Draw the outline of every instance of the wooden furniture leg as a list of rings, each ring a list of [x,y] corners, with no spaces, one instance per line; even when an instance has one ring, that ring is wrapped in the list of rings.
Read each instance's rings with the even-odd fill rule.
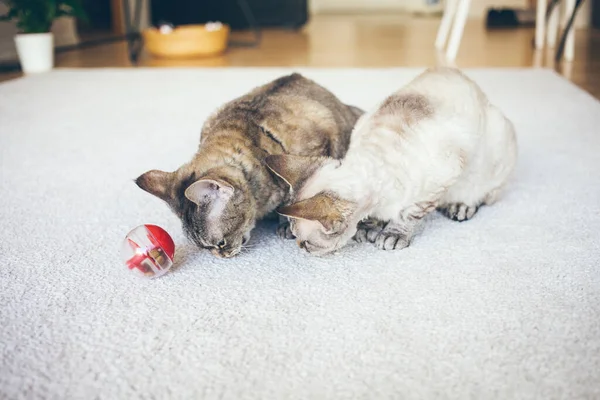
[[[435,43],[435,49],[441,50],[445,47],[448,37],[456,12],[457,4],[458,0],[446,0],[444,7],[444,10],[441,22],[439,26]]]
[[[547,0],[538,0],[536,10],[535,35],[535,49],[542,49],[544,46],[544,41],[546,33],[546,20]]]
[[[447,59],[451,61],[455,60],[459,48],[467,18],[471,0],[459,0],[458,6],[456,12],[449,42],[447,49],[446,54]]]

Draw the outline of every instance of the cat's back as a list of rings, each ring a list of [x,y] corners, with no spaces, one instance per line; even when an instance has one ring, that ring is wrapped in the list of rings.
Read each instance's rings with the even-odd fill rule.
[[[357,123],[352,144],[353,151],[361,152],[361,148],[372,147],[377,149],[381,154],[392,153],[391,157],[394,158],[399,149],[407,146],[428,147],[430,151],[434,152],[456,144],[465,148],[477,136],[481,134],[487,106],[487,100],[477,85],[459,70],[454,68],[439,67],[426,70],[404,86],[387,97]]]
[[[445,112],[454,113],[462,111],[477,110],[488,105],[488,101],[485,95],[476,83],[459,69],[450,67],[434,67],[428,69],[418,76],[411,82],[398,92],[404,94],[416,93],[423,97],[430,105],[434,109],[438,112]]]
[[[255,135],[259,135],[261,143],[269,153],[284,153],[304,155],[330,155],[340,158],[347,149],[351,130],[362,111],[343,103],[330,91],[298,73],[294,73],[281,77],[254,89],[242,96],[227,103],[210,117],[203,130],[203,137],[207,138],[215,134],[221,134],[223,123],[239,129],[229,129],[230,134],[251,137],[256,141]]]
[[[447,126],[455,123],[461,125],[477,125],[488,104],[487,99],[478,86],[458,69],[447,67],[434,67],[426,70],[404,86],[388,96],[377,106],[368,122],[368,129],[379,127],[386,127],[405,136],[409,132],[438,131],[440,126]]]

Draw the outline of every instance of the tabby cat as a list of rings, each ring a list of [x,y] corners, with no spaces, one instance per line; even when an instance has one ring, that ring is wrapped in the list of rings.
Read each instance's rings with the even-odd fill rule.
[[[363,112],[358,108],[344,104],[328,90],[302,75],[295,73],[277,79],[254,89],[248,93],[227,103],[215,111],[203,125],[199,147],[192,159],[173,172],[150,170],[137,178],[136,183],[142,189],[163,200],[180,219],[186,236],[200,248],[208,249],[217,257],[232,257],[238,254],[249,239],[256,222],[270,214],[288,198],[289,190],[263,163],[268,155],[285,154],[304,156],[325,156],[337,159],[344,157],[349,145],[352,128]],[[280,236],[292,238],[288,222],[283,218],[277,230]]]

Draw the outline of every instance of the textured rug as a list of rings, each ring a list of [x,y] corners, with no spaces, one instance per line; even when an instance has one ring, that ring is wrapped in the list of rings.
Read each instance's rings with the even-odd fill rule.
[[[174,169],[190,158],[197,148],[200,127],[207,115],[222,103],[291,69],[163,69],[110,70],[62,70],[0,84],[0,399],[132,399],[137,398],[272,399],[599,399],[600,387],[600,103],[550,70],[466,70],[517,125],[520,150],[517,172],[504,197],[496,206],[483,208],[473,220],[460,225],[435,213],[409,248],[396,252],[380,252],[370,245],[353,244],[335,255],[317,259],[275,236],[273,223],[261,223],[251,241],[252,249],[231,260],[218,259],[187,244],[177,219],[162,202],[137,188],[132,179],[150,168]],[[419,73],[421,69],[335,70],[296,69],[335,92],[345,102],[368,108]],[[176,265],[167,275],[155,280],[142,280],[125,269],[118,252],[126,232],[143,223],[155,223],[170,231],[177,245]]]

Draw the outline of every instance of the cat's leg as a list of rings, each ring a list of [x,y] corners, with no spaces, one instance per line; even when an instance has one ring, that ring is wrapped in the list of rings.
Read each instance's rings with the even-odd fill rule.
[[[277,228],[277,236],[283,239],[294,239],[295,237],[292,232],[291,229],[290,224],[287,218],[283,216],[279,215],[279,224]]]
[[[402,222],[394,221],[388,222],[375,239],[374,243],[377,248],[384,250],[397,250],[405,248],[409,246],[412,235],[413,227]]]
[[[374,243],[376,239],[379,234],[384,228],[386,224],[385,222],[374,218],[366,218],[358,223],[357,227],[357,231],[354,237],[354,240],[360,243],[371,242],[369,243]]]
[[[443,190],[432,193],[426,198],[402,210],[398,218],[390,221],[385,226],[377,236],[374,242],[377,248],[385,250],[393,250],[402,249],[408,247],[411,243],[416,230],[423,218],[435,210],[440,198],[443,194]]]
[[[483,185],[477,186],[472,184],[464,185],[462,184],[455,188],[451,188],[441,204],[437,209],[441,214],[454,221],[463,222],[472,219],[482,206],[488,206],[493,204],[497,201],[506,185],[506,180],[496,186],[491,188],[487,185]]]
[[[463,222],[473,218],[482,205],[492,205],[498,199],[514,169],[517,157],[517,148],[515,132],[512,124],[495,106],[489,106],[487,116],[487,128],[484,145],[479,153],[473,157],[468,168],[454,185],[449,188],[439,204],[438,209],[442,214],[455,221]]]
[[[448,203],[439,207],[438,211],[448,218],[455,221],[461,222],[466,221],[472,218],[477,212],[481,204],[469,205],[462,203]]]
[[[424,215],[419,217],[414,217],[402,218],[398,220],[393,220],[387,223],[385,226],[377,236],[374,242],[375,246],[379,249],[386,250],[399,250],[408,247],[412,241],[416,228]]]
[[[460,179],[449,188],[441,199],[437,209],[441,214],[454,221],[463,222],[469,220],[474,217],[482,204],[489,188],[484,181],[480,178],[478,168],[470,167],[460,178]]]
[[[456,183],[450,187],[442,198],[437,208],[440,213],[453,221],[462,222],[467,221],[473,218],[485,202],[486,196],[490,192],[490,188],[485,179],[481,179],[479,171],[471,169],[466,171],[464,175]]]

